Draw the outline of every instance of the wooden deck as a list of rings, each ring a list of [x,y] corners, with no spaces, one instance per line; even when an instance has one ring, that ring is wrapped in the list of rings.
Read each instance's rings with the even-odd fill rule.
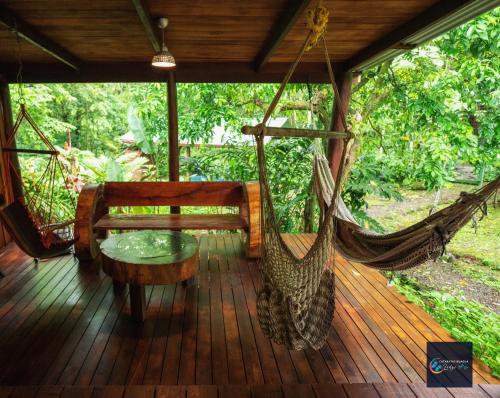
[[[13,246],[0,256],[0,269],[6,276],[0,280],[0,384],[6,386],[74,385],[87,386],[79,389],[83,396],[101,396],[103,389],[91,386],[146,384],[139,396],[171,396],[167,387],[154,387],[150,385],[180,385],[181,396],[207,391],[208,396],[234,396],[227,392],[241,390],[241,396],[281,396],[319,396],[326,391],[337,391],[340,396],[367,397],[400,396],[397,392],[405,391],[406,396],[429,396],[424,386],[426,341],[452,341],[451,337],[428,315],[388,287],[385,278],[377,272],[339,258],[337,264],[336,312],[332,331],[325,346],[319,351],[290,351],[269,342],[261,332],[256,315],[256,287],[258,283],[258,270],[255,262],[245,260],[239,234],[202,236],[200,240],[200,271],[195,285],[186,288],[180,284],[147,288],[148,311],[146,323],[138,324],[130,321],[127,295],[114,296],[111,280],[96,267],[83,267],[70,255],[36,265]],[[475,363],[473,383],[486,385],[470,389],[439,390],[442,397],[474,396],[481,397],[500,395],[498,387],[486,384],[498,382],[483,364]],[[313,235],[290,235],[285,238],[297,253],[303,253],[313,240]],[[71,387],[23,387],[31,396],[52,391],[51,396],[70,396]],[[6,387],[0,390],[0,396],[16,397],[19,391]],[[115,387],[117,396],[130,396],[123,388]],[[337,388],[330,383],[342,383]],[[360,388],[367,392],[359,395]]]
[[[429,391],[424,384],[376,383],[372,384],[293,384],[280,385],[270,384],[246,385],[212,385],[168,386],[136,385],[120,386],[116,385],[102,386],[44,386],[0,387],[0,398],[396,398],[400,397],[409,398],[422,398],[426,397],[439,398],[498,398],[499,391],[498,386],[490,384],[476,385],[471,389],[435,389]]]

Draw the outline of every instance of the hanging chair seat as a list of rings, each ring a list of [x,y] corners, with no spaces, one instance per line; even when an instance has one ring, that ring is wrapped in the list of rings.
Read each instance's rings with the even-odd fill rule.
[[[70,249],[74,242],[74,239],[66,240],[59,236],[56,232],[59,226],[51,226],[51,231],[45,233],[44,237],[34,223],[28,211],[24,205],[17,200],[12,203],[0,208],[0,218],[3,224],[19,248],[31,257],[38,259],[50,258],[69,253]]]

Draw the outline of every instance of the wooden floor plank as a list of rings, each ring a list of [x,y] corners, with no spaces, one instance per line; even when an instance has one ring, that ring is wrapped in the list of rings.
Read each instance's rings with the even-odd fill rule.
[[[9,398],[11,395],[13,391],[13,387],[9,386],[0,386],[0,398]]]
[[[70,255],[43,263],[36,270],[14,246],[0,256],[9,260],[9,283],[0,281],[0,350],[1,367],[0,384],[34,385],[18,389],[0,388],[0,396],[10,396],[119,397],[137,395],[146,397],[193,396],[286,396],[393,397],[400,396],[446,398],[473,397],[492,398],[500,394],[492,385],[476,386],[472,389],[429,389],[425,387],[425,343],[431,338],[441,341],[450,338],[436,323],[386,285],[382,275],[338,258],[336,270],[336,311],[331,332],[322,350],[291,351],[268,340],[260,328],[257,312],[257,294],[260,278],[257,262],[244,257],[243,245],[239,234],[200,236],[200,268],[194,283],[188,287],[174,285],[147,287],[148,301],[146,322],[132,323],[127,295],[113,293],[111,280],[100,271],[98,265],[79,267]],[[313,235],[284,237],[297,255],[305,254],[313,239]],[[498,381],[475,364],[475,381]],[[116,383],[118,387],[106,388],[108,383]],[[38,384],[66,385],[37,387]],[[125,384],[134,385],[132,389],[122,388]],[[153,387],[162,383],[169,385]]]
[[[89,385],[93,378],[102,355],[110,338],[119,316],[125,304],[127,298],[124,292],[113,301],[112,307],[108,313],[90,349],[88,354],[83,363],[80,369],[75,383],[79,385]]]
[[[264,377],[256,343],[255,337],[244,291],[241,289],[234,289],[233,293],[236,310],[237,319],[242,349],[242,352],[246,375],[247,383],[250,384],[259,384],[264,382]]]
[[[212,384],[211,351],[210,303],[210,290],[209,286],[210,280],[210,276],[208,266],[208,238],[204,235],[200,240],[200,250],[199,282],[198,303],[197,344],[196,363],[196,384]]]
[[[238,273],[241,284],[233,288],[233,296],[237,311],[236,298],[242,290],[254,337],[262,370],[262,375],[265,383],[278,384],[287,380],[291,382],[296,382],[296,377],[292,362],[289,354],[284,347],[280,347],[276,351],[275,346],[264,334],[259,323],[257,313],[257,304],[256,287],[258,283],[256,279],[257,264],[255,260],[247,261],[244,257],[244,250],[242,242],[236,235],[232,235],[231,240],[227,242],[227,249],[230,254],[229,261],[231,262],[234,272]]]
[[[231,241],[227,242],[228,252],[231,253],[232,264],[235,264],[235,271],[239,273],[247,307],[250,318],[261,363],[263,376],[266,383],[274,384],[285,383],[297,383],[298,379],[289,353],[284,347],[274,344],[264,335],[258,321],[256,301],[257,301],[256,290],[258,283],[258,266],[256,260],[246,261],[242,259],[242,247],[241,240],[236,236],[231,236]],[[233,291],[239,290],[237,285]]]
[[[151,298],[146,310],[146,321],[138,328],[139,334],[135,351],[130,365],[128,374],[126,378],[127,384],[142,384],[150,350],[157,321],[160,309],[164,291],[164,286],[158,285],[152,287],[152,291]]]
[[[73,386],[65,386],[62,392],[61,397],[62,398],[92,398],[93,388],[92,386],[79,386],[75,385]]]
[[[342,386],[343,385],[337,384],[317,384],[312,386],[317,398],[347,398],[345,391]]]
[[[491,398],[500,398],[500,384],[482,384],[478,386]]]
[[[250,388],[246,385],[225,385],[219,386],[218,390],[218,394],[219,398],[250,398]]]
[[[82,312],[77,306],[74,316],[79,318],[78,320],[57,353],[57,355],[53,361],[49,363],[51,365],[46,372],[44,379],[44,383],[51,384],[56,384],[60,376],[65,370],[67,365],[86,330],[91,325],[95,315],[98,311],[102,302],[108,297],[108,301],[111,285],[111,281],[105,279],[104,282],[88,304]],[[53,351],[57,351],[55,347]],[[55,341],[57,345],[58,340]]]
[[[59,352],[64,350],[66,343],[77,326],[85,323],[80,321],[81,317],[95,308],[95,304],[92,300],[101,296],[95,296],[99,289],[103,289],[103,280],[95,275],[90,278],[88,287],[82,286],[82,291],[80,296],[64,311],[60,313],[58,322],[54,322],[43,334],[33,341],[32,348],[30,352],[31,360],[30,358],[29,367],[23,366],[24,371],[25,383],[39,383],[46,375],[51,365],[54,363]]]
[[[45,299],[40,301],[37,307],[23,323],[21,326],[15,329],[14,336],[9,339],[5,337],[3,341],[12,348],[10,359],[5,361],[6,365],[2,376],[6,380],[13,380],[30,370],[25,368],[23,373],[19,375],[19,370],[26,366],[27,358],[33,357],[35,351],[40,347],[44,347],[44,345],[38,346],[40,338],[45,335],[46,336],[48,331],[52,329],[54,324],[58,324],[68,314],[65,310],[72,307],[65,304],[69,301],[70,303],[80,296],[81,288],[86,289],[86,284],[84,279],[76,276],[76,270],[75,273],[69,272],[66,275],[66,284],[63,278],[56,288],[52,288],[51,292],[47,294]],[[72,269],[77,270],[76,265]]]
[[[382,398],[378,393],[373,384],[359,384],[347,384],[343,385],[345,391],[348,398],[361,398],[359,397],[368,398]]]
[[[218,394],[218,391],[217,386],[213,385],[192,385],[187,387],[187,392],[186,397],[189,398],[217,398]]]
[[[123,398],[154,398],[155,396],[155,387],[153,386],[147,386],[134,385],[130,386],[126,386],[125,392]]]
[[[378,384],[373,385],[377,391],[382,398],[416,398],[415,393],[409,388],[407,384],[401,383],[398,384],[394,383],[382,383]]]
[[[168,285],[164,287],[164,291],[158,315],[158,320],[155,327],[153,338],[143,380],[143,384],[159,384],[161,381],[164,357],[166,349],[172,314],[173,301],[175,296],[175,292],[177,285]]]
[[[94,388],[92,394],[91,398],[122,398],[124,394],[125,389],[124,386],[113,385],[110,385],[106,386],[99,386]]]
[[[36,396],[36,398],[58,398],[62,396],[63,388],[62,386],[41,386],[38,390]]]
[[[12,392],[9,398],[32,398],[36,397],[37,391],[38,393],[39,387],[37,386],[19,386]]]
[[[315,393],[313,388],[311,384],[286,384],[282,386],[283,394],[285,398],[315,398]]]
[[[229,257],[232,252],[228,250],[233,246],[223,237],[217,239],[217,251],[226,255],[219,257],[219,268],[224,271],[224,280],[226,282],[221,284],[222,304],[227,353],[228,381],[231,384],[245,384],[246,380],[245,369],[243,363],[243,355],[241,349],[241,343],[239,333],[233,294],[233,289],[242,289],[242,283],[235,261]]]
[[[210,311],[211,317],[210,321],[211,329],[211,341],[213,380],[213,384],[228,384],[228,372],[227,353],[222,301],[221,280],[221,266],[225,266],[221,259],[224,254],[220,247],[217,249],[217,238],[215,237],[209,240],[209,251],[210,255],[209,260],[210,284]]]
[[[418,398],[453,398],[451,394],[444,388],[430,388],[426,387],[426,384],[422,383],[412,383],[408,386]]]
[[[251,386],[251,398],[282,398],[283,394],[282,389],[280,385],[266,384],[262,384],[256,385]]]
[[[178,383],[186,385],[195,384],[196,380],[196,345],[197,323],[198,283],[197,278],[194,284],[187,288],[186,293],[185,311],[182,335],[182,342],[181,355],[179,369],[179,376]]]
[[[158,386],[157,385],[155,398],[185,398],[186,396],[186,387],[184,386],[170,386],[160,385],[162,386]]]

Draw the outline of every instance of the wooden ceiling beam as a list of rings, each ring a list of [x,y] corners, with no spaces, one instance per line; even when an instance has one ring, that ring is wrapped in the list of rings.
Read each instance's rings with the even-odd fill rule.
[[[147,6],[146,1],[142,0],[131,0],[135,8],[139,18],[143,26],[147,36],[153,48],[156,52],[160,52],[162,43],[160,34],[158,29],[151,15]]]
[[[113,63],[92,63],[84,64],[78,73],[56,64],[35,64],[25,63],[23,67],[23,81],[27,83],[67,83],[100,82],[165,82],[168,77],[168,71],[152,67],[149,62],[117,62]],[[289,67],[289,63],[270,63],[260,71],[256,71],[252,62],[185,62],[179,61],[176,70],[177,83],[277,83],[281,82]],[[305,62],[299,64],[291,80],[297,83],[329,83],[328,71],[324,62],[313,63]],[[0,64],[0,70],[9,82],[16,83],[17,64]],[[336,71],[344,69],[342,64],[334,64]]]
[[[255,67],[258,71],[267,63],[286,37],[288,33],[295,24],[306,8],[310,4],[311,0],[289,0],[285,5],[285,9],[274,25],[269,36],[255,59]]]
[[[46,36],[32,25],[25,21],[6,7],[0,5],[0,24],[6,27],[15,34],[16,32],[23,39],[47,53],[56,59],[76,70],[80,69],[82,62],[77,57]]]

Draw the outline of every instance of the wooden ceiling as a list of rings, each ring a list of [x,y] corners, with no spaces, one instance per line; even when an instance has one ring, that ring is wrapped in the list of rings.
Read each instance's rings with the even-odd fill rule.
[[[178,62],[177,74],[185,81],[267,81],[280,80],[282,72],[295,56],[306,34],[304,9],[315,6],[316,2],[307,0],[105,0],[22,0],[0,0],[0,72],[10,81],[16,68],[18,54],[22,58],[26,75],[25,81],[63,81],[162,80],[163,72],[153,70],[149,63],[155,51],[147,27],[147,22],[153,23],[158,17],[167,16],[170,22],[166,32],[166,43]],[[453,11],[473,3],[497,3],[484,0],[331,0],[323,2],[330,9],[330,20],[326,37],[331,58],[341,68],[357,70],[364,63],[353,60],[400,30],[400,37],[396,35],[390,40],[392,44],[376,51],[380,52],[403,42],[404,36],[450,15]],[[305,55],[297,80],[323,80],[326,76],[322,51],[315,49]],[[38,43],[21,38],[19,50],[13,24],[21,31],[24,23],[30,32],[41,36],[49,46],[49,52],[43,50]],[[404,32],[405,26],[416,24],[414,31]],[[159,33],[153,26],[153,42],[158,39]],[[64,55],[61,62],[58,51]],[[141,5],[143,13],[141,22]]]

